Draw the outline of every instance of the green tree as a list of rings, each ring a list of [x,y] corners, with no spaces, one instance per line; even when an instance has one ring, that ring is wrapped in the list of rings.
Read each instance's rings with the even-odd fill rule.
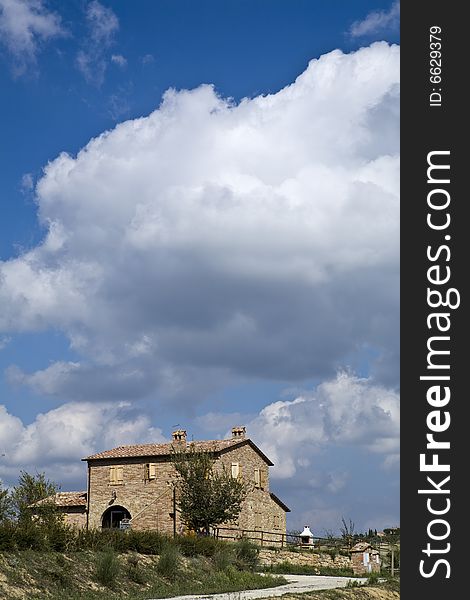
[[[0,524],[6,521],[10,520],[13,515],[13,511],[12,500],[8,489],[3,488],[3,484],[0,479]]]
[[[55,495],[59,489],[58,485],[46,478],[44,473],[37,473],[33,475],[21,470],[18,483],[13,489],[11,496],[12,507],[15,515],[20,522],[25,521],[30,521],[34,514],[39,516],[43,521],[53,521],[59,518],[59,513],[53,501],[36,504],[41,501]]]
[[[182,522],[191,530],[208,535],[211,528],[227,523],[236,519],[240,512],[242,503],[246,496],[248,490],[247,486],[242,480],[235,478],[222,467],[216,469],[214,453],[198,451],[191,445],[187,450],[174,450],[173,455],[173,463],[178,475],[176,486],[176,501],[181,517]]]

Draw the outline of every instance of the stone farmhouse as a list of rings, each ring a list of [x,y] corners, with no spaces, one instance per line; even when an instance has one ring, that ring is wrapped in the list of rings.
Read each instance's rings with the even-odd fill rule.
[[[286,534],[286,513],[291,511],[270,489],[269,468],[273,463],[245,434],[245,427],[233,427],[231,439],[187,442],[186,430],[173,431],[173,442],[160,444],[126,445],[94,454],[83,459],[88,464],[88,488],[86,493],[73,492],[58,494],[55,501],[65,514],[67,521],[88,528],[122,527],[129,519],[133,530],[154,530],[169,534],[184,532],[176,505],[176,493],[174,485],[176,474],[172,461],[172,452],[192,446],[196,451],[212,452],[216,469],[225,469],[232,477],[241,478],[249,484],[249,490],[236,523],[225,524],[234,536],[243,530],[273,533],[272,539],[280,539],[279,534]]]

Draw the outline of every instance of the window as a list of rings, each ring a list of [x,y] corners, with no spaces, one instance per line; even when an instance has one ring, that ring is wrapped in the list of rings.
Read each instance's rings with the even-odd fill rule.
[[[261,529],[262,523],[262,515],[260,512],[256,512],[254,516],[255,516],[255,529]]]
[[[280,529],[280,519],[279,515],[274,515],[274,529]]]
[[[241,479],[242,475],[242,466],[237,462],[232,462],[231,467],[231,472],[232,478],[239,479]]]
[[[144,465],[144,479],[147,480],[152,480],[156,479],[157,473],[157,464],[155,463],[148,463]]]
[[[260,468],[260,487],[263,489],[267,489],[267,471],[263,469],[262,471]]]
[[[260,488],[261,486],[261,474],[260,469],[255,469],[254,472],[254,476],[255,488]]]
[[[123,467],[121,466],[113,466],[111,467],[110,468],[109,477],[109,481],[111,485],[119,485],[123,484]]]

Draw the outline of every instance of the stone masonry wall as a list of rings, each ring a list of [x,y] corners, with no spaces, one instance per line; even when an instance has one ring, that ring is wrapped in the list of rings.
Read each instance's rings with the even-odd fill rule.
[[[232,462],[238,462],[242,469],[241,473],[242,479],[249,485],[249,492],[244,502],[237,522],[226,526],[251,531],[264,531],[282,534],[286,532],[286,513],[271,497],[269,491],[269,467],[259,454],[248,445],[244,445],[221,455],[218,463],[230,472]],[[265,474],[260,477],[265,484],[263,488],[255,488],[255,472],[256,468]],[[270,537],[275,538],[280,539],[280,535]]]
[[[286,550],[276,550],[261,548],[259,556],[260,564],[268,566],[275,565],[287,562],[293,565],[304,566],[309,566],[315,568],[325,567],[340,568],[352,568],[352,563],[350,558],[346,556],[338,555],[333,558],[328,554],[319,553],[312,551],[293,552]]]
[[[80,512],[64,512],[64,520],[66,524],[80,529],[86,527],[86,514],[84,510]]]
[[[152,457],[148,459],[122,459],[109,461],[104,460],[93,463],[90,469],[89,528],[97,528],[101,527],[103,513],[110,507],[122,507],[128,510],[133,520],[132,525],[134,529],[140,530],[144,529],[155,530],[170,534],[173,530],[173,521],[170,515],[173,511],[172,494],[172,488],[168,483],[174,480],[175,476],[174,466],[169,462],[165,462],[157,457]],[[110,466],[123,466],[123,483],[110,483]],[[149,462],[157,463],[156,479],[145,480],[144,466]],[[111,498],[115,491],[116,499]],[[177,529],[179,524],[177,517]]]

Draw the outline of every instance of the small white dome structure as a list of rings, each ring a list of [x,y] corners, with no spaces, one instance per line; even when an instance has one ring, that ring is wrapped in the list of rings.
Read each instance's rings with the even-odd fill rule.
[[[306,546],[313,546],[314,541],[313,539],[313,535],[308,525],[304,525],[304,529],[300,534],[301,541],[301,545]]]

